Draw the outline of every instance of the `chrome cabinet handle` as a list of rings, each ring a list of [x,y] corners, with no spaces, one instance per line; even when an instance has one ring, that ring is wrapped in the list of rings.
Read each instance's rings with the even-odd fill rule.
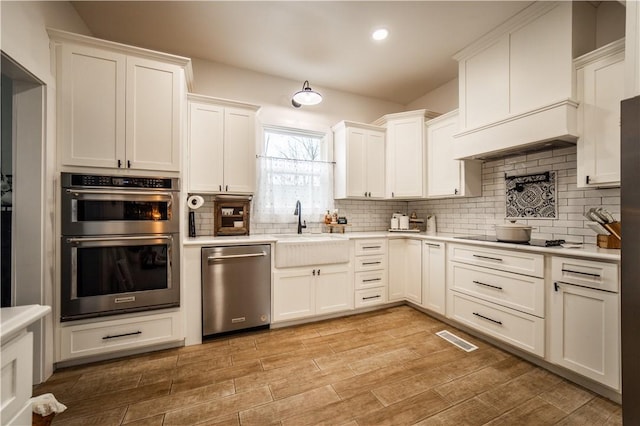
[[[479,255],[473,254],[473,257],[484,259],[493,260],[501,262],[503,261],[503,259],[494,257]]]
[[[473,312],[473,315],[477,316],[481,318],[492,322],[500,325],[504,324],[501,321],[493,319],[475,312]]]
[[[503,287],[493,285],[484,283],[477,281],[472,281],[472,282],[478,285],[480,285],[495,289],[501,290],[502,292],[503,288]]]

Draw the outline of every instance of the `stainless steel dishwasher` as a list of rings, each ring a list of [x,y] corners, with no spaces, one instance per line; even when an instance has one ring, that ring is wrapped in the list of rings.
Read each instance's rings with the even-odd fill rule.
[[[243,245],[241,246],[224,246],[203,248],[201,253],[202,281],[202,332],[203,336],[261,326],[270,324],[271,298],[271,245]]]

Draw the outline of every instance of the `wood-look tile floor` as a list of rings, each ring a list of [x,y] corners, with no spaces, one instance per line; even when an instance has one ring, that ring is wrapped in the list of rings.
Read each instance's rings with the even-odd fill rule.
[[[470,336],[407,306],[399,306],[373,312],[294,327],[254,332],[208,341],[203,344],[59,370],[46,382],[35,389],[35,394],[51,392],[69,409],[54,418],[54,424],[65,425],[270,425],[524,425],[622,425],[620,406],[508,353]],[[445,328],[479,346],[478,350],[467,353],[434,335]]]

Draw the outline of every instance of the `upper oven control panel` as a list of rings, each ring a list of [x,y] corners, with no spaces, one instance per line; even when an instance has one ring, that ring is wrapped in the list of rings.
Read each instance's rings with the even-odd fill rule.
[[[132,188],[158,189],[171,190],[178,190],[178,178],[172,178],[144,177],[120,176],[96,175],[68,173],[62,173],[62,187],[89,187]]]

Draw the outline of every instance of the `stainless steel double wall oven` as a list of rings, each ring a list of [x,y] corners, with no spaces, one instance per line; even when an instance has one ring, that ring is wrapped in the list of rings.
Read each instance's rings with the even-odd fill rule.
[[[179,217],[178,210],[179,182],[177,178],[163,178],[89,175],[85,174],[62,173],[61,240],[61,321],[179,306],[180,301],[179,268]]]

